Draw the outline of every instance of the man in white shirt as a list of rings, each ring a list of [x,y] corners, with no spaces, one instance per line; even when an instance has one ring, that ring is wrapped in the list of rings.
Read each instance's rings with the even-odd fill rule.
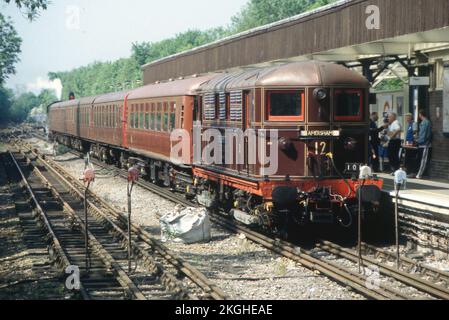
[[[400,168],[400,161],[399,154],[401,146],[401,136],[402,128],[397,118],[397,113],[391,113],[388,118],[389,122],[388,131],[389,142],[388,147],[388,154],[390,166],[393,174]]]

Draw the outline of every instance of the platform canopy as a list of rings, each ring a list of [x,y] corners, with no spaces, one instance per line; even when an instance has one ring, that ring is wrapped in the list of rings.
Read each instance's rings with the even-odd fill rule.
[[[417,0],[342,0],[327,6],[274,23],[260,27],[187,51],[152,62],[142,67],[145,84],[198,74],[241,68],[299,61],[311,59],[316,60],[338,62],[348,64],[378,57],[397,56],[409,60],[416,57],[416,52],[421,53],[449,48],[449,0],[435,0],[431,1]],[[377,7],[379,14],[379,29],[367,28],[367,21],[371,21]],[[376,69],[377,62],[372,68]]]

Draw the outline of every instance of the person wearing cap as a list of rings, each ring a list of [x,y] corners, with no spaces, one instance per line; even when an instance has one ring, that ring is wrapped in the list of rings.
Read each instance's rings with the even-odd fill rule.
[[[417,132],[417,127],[412,114],[408,112],[405,116],[406,120],[406,134],[404,146],[405,154],[405,167],[409,177],[417,173],[417,161],[418,151],[415,147],[415,135]]]

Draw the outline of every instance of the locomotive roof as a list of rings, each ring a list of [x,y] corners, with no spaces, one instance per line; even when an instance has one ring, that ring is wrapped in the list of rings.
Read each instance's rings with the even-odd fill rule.
[[[157,83],[144,86],[133,90],[129,92],[128,100],[142,99],[146,98],[167,97],[178,96],[193,95],[197,94],[199,87],[209,82],[213,78],[217,77],[217,74],[207,74],[209,75],[178,80],[161,83]]]
[[[341,65],[331,63],[314,61],[303,61],[289,64],[259,68],[247,69],[223,74],[216,77],[200,87],[200,91],[205,92],[219,92],[258,87],[290,87],[313,86],[349,86],[361,88],[366,88],[370,86],[368,80],[359,74]]]

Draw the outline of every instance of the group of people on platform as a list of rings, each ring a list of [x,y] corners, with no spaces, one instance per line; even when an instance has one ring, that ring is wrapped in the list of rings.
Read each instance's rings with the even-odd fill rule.
[[[415,122],[412,114],[406,114],[407,125],[405,132],[405,140],[402,140],[401,136],[403,129],[397,118],[397,114],[393,112],[385,118],[382,126],[378,127],[379,116],[377,112],[371,113],[370,130],[370,164],[374,172],[383,172],[387,170],[385,159],[388,157],[389,169],[393,176],[394,172],[403,167],[405,168],[409,178],[413,178],[422,179],[426,171],[432,145],[432,126],[425,111],[421,110],[419,113],[419,125]],[[403,154],[405,159],[403,166],[401,161]]]

